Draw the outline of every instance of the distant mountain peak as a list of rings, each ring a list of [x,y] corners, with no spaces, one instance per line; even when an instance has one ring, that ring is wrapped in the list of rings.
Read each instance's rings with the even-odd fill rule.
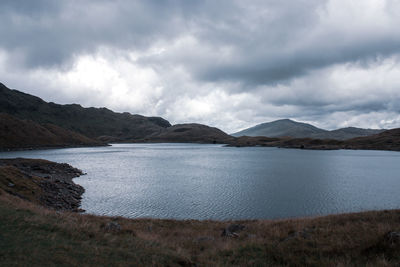
[[[274,122],[285,122],[298,123],[295,121],[287,118],[285,119],[281,119],[273,121]]]
[[[257,125],[238,132],[231,135],[238,137],[241,136],[255,136],[278,137],[308,138],[321,139],[334,139],[343,140],[358,137],[371,135],[380,133],[385,130],[371,129],[365,129],[354,127],[348,127],[335,130],[329,131],[319,128],[307,123],[302,122],[298,122],[290,119],[281,119],[270,122],[262,123]]]

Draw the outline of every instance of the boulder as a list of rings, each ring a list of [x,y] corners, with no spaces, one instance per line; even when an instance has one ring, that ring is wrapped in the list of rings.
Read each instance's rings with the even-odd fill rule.
[[[393,231],[389,231],[389,232],[385,234],[384,240],[388,243],[392,245],[395,244],[399,244],[400,242],[400,233],[398,232]]]
[[[221,235],[221,236],[226,237],[239,237],[238,232],[242,231],[245,227],[244,225],[238,224],[232,224],[230,225],[224,229]]]

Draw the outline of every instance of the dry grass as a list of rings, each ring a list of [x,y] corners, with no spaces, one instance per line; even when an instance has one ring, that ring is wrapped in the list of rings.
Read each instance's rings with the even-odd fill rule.
[[[28,120],[22,120],[8,114],[0,113],[0,149],[5,150],[9,149],[28,148],[53,147],[75,146],[88,145],[86,146],[95,145],[106,145],[98,141],[89,138],[83,135],[60,127],[49,123],[43,124]]]
[[[398,266],[400,262],[400,247],[398,243],[390,243],[385,240],[385,234],[390,231],[400,231],[400,210],[370,212],[301,219],[272,221],[263,220],[241,221],[246,227],[237,238],[221,237],[221,232],[230,222],[185,220],[181,221],[171,220],[139,219],[134,220],[118,217],[106,217],[55,212],[9,195],[3,191],[0,197],[0,261],[7,265],[106,265],[115,266],[138,265],[188,265],[207,266],[211,265],[224,266],[230,265],[245,266],[252,265],[267,266]],[[112,220],[121,225],[122,230],[114,232],[106,231],[104,226]]]
[[[19,169],[13,166],[0,166],[0,190],[3,190],[8,193],[30,201],[36,203],[40,203],[40,198],[43,192],[41,187],[39,186],[40,180],[44,179],[36,176],[28,177],[27,178],[27,174],[22,173]]]

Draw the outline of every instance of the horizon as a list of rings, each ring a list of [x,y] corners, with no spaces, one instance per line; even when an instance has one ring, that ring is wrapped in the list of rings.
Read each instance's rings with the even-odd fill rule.
[[[314,125],[319,128],[330,130],[348,127],[376,129],[400,128],[400,31],[396,25],[400,25],[400,3],[394,0],[351,2],[343,0],[278,2],[274,1],[254,1],[244,3],[240,1],[197,2],[175,1],[80,1],[77,9],[75,2],[42,0],[27,2],[17,0],[0,2],[0,78],[7,87],[37,96],[48,102],[64,104],[77,103],[85,107],[105,107],[113,111],[165,118],[173,124],[192,122],[216,127],[230,134],[263,123],[285,118]]]
[[[308,124],[312,126],[316,127],[322,130],[330,131],[342,129],[347,128],[354,128],[374,130],[385,130],[396,129],[394,128],[387,128],[389,129],[381,128],[363,128],[352,126],[348,126],[339,128],[329,129],[321,128],[316,126],[311,123],[303,121],[299,121],[291,118],[279,118],[272,121],[268,121],[259,123],[236,131],[236,132],[224,132],[230,135],[232,135],[248,129],[256,127],[264,124],[268,124],[280,121],[290,121],[295,123],[299,123]],[[56,103],[54,104],[65,105],[77,105],[83,108],[99,108],[97,109],[105,108],[114,112],[118,111],[115,111],[106,107],[83,106],[79,103],[66,103],[64,104]],[[14,88],[11,88],[5,85],[4,83],[0,82],[0,85],[2,85],[11,90],[13,90],[17,91],[21,93],[27,94],[27,93]],[[182,124],[199,123],[197,122],[188,121],[186,122],[176,123],[178,124]],[[212,125],[201,123],[198,124],[203,124],[207,126],[214,127],[221,129],[221,128],[216,125]],[[30,96],[38,97],[42,100],[48,103],[53,103],[55,102],[50,102],[38,96],[32,95]],[[146,115],[134,113],[129,113],[133,115],[139,115],[144,116]],[[146,117],[158,117],[160,116],[155,116],[149,115]],[[168,121],[169,122],[168,118],[160,117]],[[128,111],[121,111],[123,112],[118,112],[119,113],[124,113]],[[171,123],[172,126],[177,125]]]

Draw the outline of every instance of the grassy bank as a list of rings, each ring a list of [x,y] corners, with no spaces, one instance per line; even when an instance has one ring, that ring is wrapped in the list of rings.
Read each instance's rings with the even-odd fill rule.
[[[168,265],[173,266],[188,265],[206,266],[213,265],[235,265],[239,266],[254,265],[271,265],[346,266],[350,265],[393,266],[400,264],[400,244],[395,234],[388,237],[387,232],[400,231],[400,211],[396,210],[337,215],[315,218],[273,221],[261,220],[236,222],[245,225],[245,229],[238,233],[239,237],[221,237],[222,229],[232,222],[204,221],[186,221],[143,219],[131,219],[94,216],[67,212],[58,212],[44,208],[1,191],[0,198],[0,261],[2,266],[23,265],[105,265],[109,266],[142,265]],[[119,225],[121,229],[109,228],[110,222]]]

